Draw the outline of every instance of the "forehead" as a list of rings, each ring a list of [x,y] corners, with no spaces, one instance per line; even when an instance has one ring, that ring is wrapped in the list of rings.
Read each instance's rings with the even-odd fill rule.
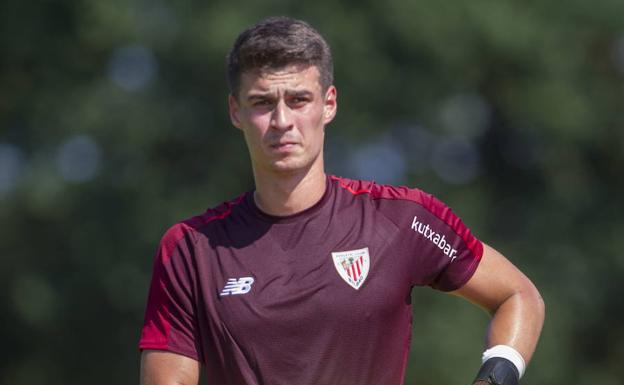
[[[263,93],[267,93],[291,90],[307,90],[312,92],[321,90],[320,79],[320,73],[317,67],[312,65],[290,65],[276,69],[263,69],[245,72],[241,75],[240,92],[241,95],[258,92]]]

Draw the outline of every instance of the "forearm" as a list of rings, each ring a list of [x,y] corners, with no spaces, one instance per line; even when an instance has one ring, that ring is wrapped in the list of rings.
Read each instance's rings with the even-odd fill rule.
[[[503,301],[499,307],[494,310],[487,336],[487,348],[498,347],[486,353],[490,356],[494,356],[499,361],[489,360],[483,365],[473,385],[508,384],[516,384],[522,368],[530,361],[537,345],[544,319],[545,310],[543,300],[533,285],[529,284],[524,288],[515,292]],[[485,381],[486,378],[497,378],[496,382]],[[522,356],[518,365],[517,353]]]
[[[499,345],[506,345],[510,346],[519,352],[522,356],[527,364],[531,359],[536,347],[541,331],[544,320],[545,310],[544,303],[537,289],[529,282],[509,297],[494,311],[487,335],[487,343],[488,347]]]

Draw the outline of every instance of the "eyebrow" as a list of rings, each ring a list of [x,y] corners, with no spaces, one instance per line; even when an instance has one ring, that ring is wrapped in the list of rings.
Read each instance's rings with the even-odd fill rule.
[[[289,96],[302,97],[311,97],[314,95],[313,92],[306,90],[301,90],[299,91],[287,92],[288,97]]]
[[[254,92],[248,95],[247,95],[246,99],[249,100],[262,99],[273,98],[274,94],[270,92]]]
[[[254,92],[247,96],[247,100],[249,101],[269,99],[274,99],[274,92],[266,92]],[[313,92],[306,90],[295,90],[293,91],[286,91],[286,95],[289,97],[313,97]]]

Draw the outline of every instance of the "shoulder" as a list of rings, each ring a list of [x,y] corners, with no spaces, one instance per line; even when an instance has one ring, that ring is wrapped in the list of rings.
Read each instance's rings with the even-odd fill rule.
[[[418,205],[435,210],[435,206],[442,203],[432,195],[417,188],[413,188],[405,186],[399,186],[384,184],[379,184],[373,181],[357,180],[335,176],[331,175],[330,178],[341,189],[353,195],[363,195],[372,200],[385,200],[401,202],[411,202]]]
[[[361,196],[372,201],[377,209],[381,211],[389,218],[393,220],[401,220],[405,218],[414,218],[422,214],[432,217],[450,227],[457,233],[462,234],[466,233],[467,229],[461,220],[450,207],[433,195],[417,188],[384,184],[379,184],[373,181],[356,180],[334,176],[329,177],[343,191],[354,196]]]
[[[181,241],[186,240],[195,243],[199,234],[205,234],[210,233],[210,226],[230,217],[233,211],[241,204],[248,192],[246,192],[231,200],[222,203],[214,207],[207,209],[204,213],[190,217],[176,223],[167,229],[161,240],[160,244],[161,248],[171,251],[179,245]]]

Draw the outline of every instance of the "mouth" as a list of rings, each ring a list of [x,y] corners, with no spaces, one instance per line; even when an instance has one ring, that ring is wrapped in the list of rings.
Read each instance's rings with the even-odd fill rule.
[[[288,151],[293,149],[299,144],[295,142],[279,142],[270,145],[270,148],[279,151]]]

